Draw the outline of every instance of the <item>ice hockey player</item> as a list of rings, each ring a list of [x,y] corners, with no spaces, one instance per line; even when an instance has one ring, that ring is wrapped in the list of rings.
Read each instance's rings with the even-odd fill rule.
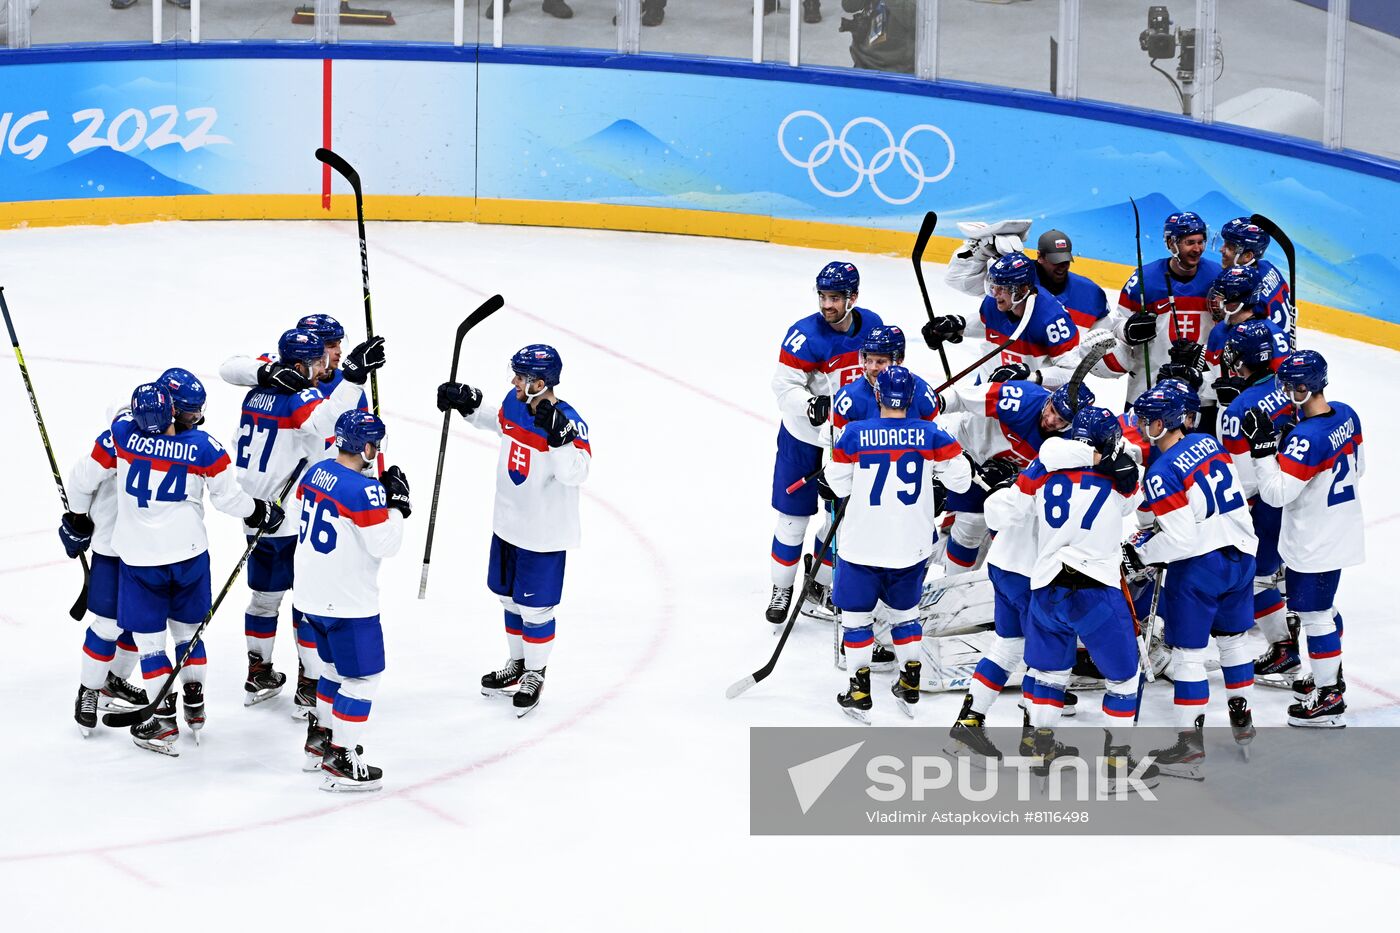
[[[966,572],[977,568],[988,533],[982,509],[987,487],[1002,485],[1006,477],[1038,457],[1044,438],[1063,433],[1070,425],[1075,405],[1093,405],[1094,395],[1085,385],[1079,385],[1076,402],[1072,404],[1069,385],[1050,390],[1025,380],[1008,380],[955,389],[943,396],[943,407],[948,413],[964,412],[968,415],[956,426],[955,435],[978,467],[979,483],[973,485],[966,494],[951,493],[948,498],[947,510],[955,515],[948,537],[944,566],[948,574]]]
[[[134,391],[129,412],[119,416],[111,427],[118,495],[112,546],[119,556],[118,624],[132,633],[139,649],[141,669],[148,693],[158,691],[173,667],[166,651],[167,624],[176,641],[176,655],[181,656],[212,604],[207,535],[202,517],[205,490],[216,509],[244,519],[245,525],[271,532],[279,528],[284,513],[277,503],[251,497],[238,486],[224,447],[199,427],[206,394],[198,380],[184,379],[173,392],[169,387],[173,370],[166,371],[164,385],[145,383]],[[149,720],[131,728],[137,746],[168,755],[177,755],[176,695],[172,690]],[[182,670],[184,719],[196,736],[204,724],[205,647],[202,641],[195,646]]]
[[[1289,630],[1284,601],[1276,582],[1282,566],[1278,548],[1282,511],[1259,498],[1259,484],[1249,441],[1242,428],[1246,414],[1251,411],[1267,412],[1277,431],[1291,430],[1297,419],[1296,409],[1275,384],[1273,361],[1277,353],[1277,329],[1265,319],[1254,318],[1232,328],[1222,350],[1222,364],[1229,377],[1239,386],[1239,393],[1224,409],[1218,425],[1221,443],[1231,455],[1240,478],[1242,492],[1248,500],[1253,529],[1258,541],[1253,589],[1254,619],[1271,647],[1255,662],[1254,671],[1257,682],[1287,688],[1300,668],[1297,640]]]
[[[1274,265],[1263,257],[1271,241],[1269,235],[1247,217],[1240,217],[1227,222],[1220,230],[1221,245],[1220,250],[1222,269],[1241,268],[1255,268],[1258,272],[1257,300],[1265,316],[1283,333],[1291,333],[1293,313],[1292,298],[1286,279]]]
[[[1238,325],[1255,320],[1262,321],[1271,336],[1272,352],[1269,368],[1271,373],[1293,349],[1287,332],[1268,319],[1265,304],[1259,300],[1260,276],[1256,266],[1233,266],[1222,271],[1208,293],[1211,316],[1216,322],[1208,337],[1205,354],[1213,395],[1222,411],[1237,397],[1243,386],[1240,378],[1221,365],[1226,340]]]
[[[1031,705],[1029,716],[1033,732],[1023,740],[1023,754],[1033,755],[1042,774],[1056,757],[1078,751],[1055,741],[1053,729],[1059,719],[1076,654],[1076,640],[1082,641],[1107,680],[1102,711],[1112,719],[1131,724],[1137,710],[1140,673],[1132,617],[1121,583],[1121,545],[1123,517],[1131,511],[1135,487],[1124,493],[1126,470],[1120,479],[1118,448],[1121,437],[1117,417],[1106,409],[1085,405],[1074,415],[1068,438],[1088,444],[1093,449],[1091,468],[1049,471],[1039,460],[1032,461],[1012,485],[988,499],[989,520],[998,528],[1012,528],[1027,520],[1034,524],[1037,553],[1031,576],[1029,610],[1025,626],[1025,650]],[[1130,778],[1155,787],[1156,767],[1132,761],[1127,745],[1110,745],[1105,749],[1109,790],[1115,790]]]
[[[860,278],[855,265],[835,260],[823,267],[816,277],[817,311],[791,325],[782,343],[772,385],[781,418],[777,436],[771,502],[777,516],[770,557],[771,594],[765,617],[774,625],[786,622],[809,521],[818,511],[818,491],[815,483],[807,483],[792,494],[786,489],[799,479],[814,473],[821,464],[823,453],[820,443],[823,426],[830,420],[832,402],[839,389],[862,375],[859,352],[871,330],[884,324],[877,314],[857,306]],[[830,589],[831,559],[829,553],[818,569],[814,582],[823,592]],[[829,517],[817,537],[821,541],[829,527]]]
[[[1284,440],[1265,409],[1253,408],[1242,417],[1242,430],[1250,442],[1262,500],[1283,510],[1278,551],[1287,570],[1285,579],[1289,608],[1298,614],[1306,638],[1315,684],[1295,683],[1295,691],[1305,695],[1288,709],[1290,726],[1333,727],[1344,726],[1345,700],[1339,678],[1342,661],[1341,635],[1334,601],[1342,570],[1364,562],[1364,523],[1357,484],[1364,471],[1361,421],[1351,406],[1325,398],[1328,376],[1326,360],[1314,350],[1300,350],[1283,361],[1276,375],[1278,386],[1299,412],[1299,423]]]
[[[884,602],[890,612],[892,642],[902,668],[891,690],[902,710],[912,716],[912,705],[918,702],[922,629],[917,614],[928,558],[932,551],[941,490],[966,491],[972,474],[958,442],[932,423],[908,417],[916,398],[916,377],[902,366],[890,366],[878,374],[875,389],[880,408],[878,418],[850,422],[833,448],[833,459],[825,466],[825,480],[837,497],[848,500],[840,529],[841,550],[835,576],[833,600],[842,613],[843,636],[850,679],[848,690],[836,698],[844,712],[865,723],[872,708],[870,663],[873,640],[873,615],[877,602]]]
[[[70,511],[64,514],[58,534],[69,557],[76,558],[91,547],[91,563],[86,605],[94,618],[85,633],[79,691],[75,703],[75,718],[81,734],[87,737],[96,726],[98,709],[129,709],[147,705],[147,693],[126,680],[135,665],[137,650],[132,636],[118,625],[119,560],[111,544],[116,507],[115,452],[109,427],[96,438],[92,450],[72,466],[67,483]]]
[[[1164,641],[1172,650],[1171,667],[1178,732],[1177,744],[1152,752],[1163,775],[1195,780],[1202,780],[1204,711],[1209,698],[1206,668],[1207,647],[1212,636],[1218,645],[1231,727],[1237,743],[1247,746],[1255,734],[1249,702],[1254,680],[1253,660],[1245,635],[1253,625],[1253,589],[1256,544],[1241,480],[1229,454],[1213,436],[1185,431],[1185,398],[1175,387],[1159,385],[1133,402],[1142,430],[1159,451],[1144,476],[1144,504],[1155,516],[1154,528],[1134,536],[1123,552],[1130,567],[1140,571],[1151,565],[1163,567],[1161,611],[1165,622]]]
[[[842,387],[834,399],[831,415],[832,443],[838,440],[847,423],[879,417],[879,403],[876,397],[875,384],[878,374],[893,365],[903,365],[907,343],[902,330],[898,326],[887,325],[871,328],[859,352],[864,375]],[[914,374],[915,385],[914,396],[907,417],[932,422],[938,413],[937,395],[923,379]],[[871,669],[876,672],[893,669],[897,658],[891,648],[877,639],[873,646]],[[818,484],[819,496],[830,501],[835,498],[823,481]]]
[[[305,380],[309,388],[294,392],[277,382],[250,390],[243,400],[238,431],[232,441],[239,483],[252,497],[274,497],[298,462],[314,463],[322,458],[340,414],[363,403],[362,387],[370,372],[383,366],[385,360],[382,339],[356,347],[331,383],[323,379],[329,359],[324,340],[312,330],[293,328],[279,337],[276,364]],[[281,602],[293,585],[297,529],[289,522],[276,533],[262,536],[246,564],[250,599],[245,615],[248,662],[244,701],[249,707],[279,694],[287,678],[271,666]],[[313,632],[294,606],[299,672],[293,707],[293,717],[304,718],[315,706],[315,689],[320,667]],[[334,386],[327,398],[322,387]]]
[[[322,668],[316,690],[316,712],[308,714],[304,771],[322,771],[324,791],[378,790],[383,770],[364,761],[360,740],[386,663],[379,605],[378,572],[382,560],[396,554],[402,545],[404,520],[412,513],[408,478],[398,466],[390,466],[378,480],[374,476],[376,461],[384,449],[387,429],[379,417],[354,409],[341,414],[335,425],[334,456],[313,463],[302,473],[296,493],[300,517],[295,560],[298,605],[313,633]]]
[[[1038,555],[1035,523],[1031,515],[1021,512],[1018,525],[996,526],[990,505],[986,519],[996,532],[985,560],[995,596],[993,615],[994,635],[972,675],[972,681],[949,735],[974,755],[1000,759],[1001,754],[985,735],[985,719],[989,710],[1024,657],[1025,621],[1029,613],[1031,578]],[[1045,439],[1038,452],[1037,462],[1047,471],[1094,468],[1094,449],[1084,442],[1052,436]],[[1118,450],[1099,464],[1098,471],[1112,477],[1119,492],[1130,496],[1138,487],[1138,469],[1127,453]],[[1012,486],[1018,476],[1007,472],[988,493],[988,504],[999,490]],[[1023,680],[1024,712],[1035,692],[1032,684]],[[1076,696],[1066,691],[1064,715],[1073,715]],[[1092,404],[1092,395],[1081,395],[1081,408]]]
[[[1147,390],[1157,367],[1166,362],[1191,362],[1201,368],[1198,359],[1186,360],[1186,347],[1172,348],[1176,341],[1185,341],[1203,348],[1207,335],[1207,291],[1222,270],[1213,260],[1203,258],[1208,232],[1205,222],[1194,212],[1180,212],[1169,215],[1164,222],[1163,235],[1170,257],[1146,263],[1140,276],[1136,272],[1130,277],[1120,293],[1113,325],[1115,336],[1130,349],[1126,362],[1130,371],[1126,398],[1135,399]]]
[[[984,364],[980,371],[982,377],[989,380],[1000,367],[1016,364],[1025,368],[1022,377],[1053,388],[1068,382],[1079,359],[1079,330],[1058,298],[1037,283],[1035,264],[1021,252],[1014,252],[995,260],[987,271],[987,286],[977,319],[970,323],[960,315],[937,316],[924,325],[921,332],[930,349],[937,349],[944,343],[960,343],[965,335],[984,335],[983,352],[990,351],[1020,330],[1020,336]],[[1030,317],[1021,328],[1026,315]]]
[[[276,388],[292,394],[311,388],[313,383],[295,365],[281,360],[275,353],[264,353],[258,357],[238,356],[230,357],[220,366],[220,376],[227,383],[245,387]],[[326,348],[325,366],[315,385],[329,399],[345,378],[345,371],[341,366],[345,332],[343,326],[330,315],[317,313],[304,316],[296,322],[295,329],[310,331],[321,338]],[[375,337],[356,346],[351,354],[372,363],[383,358],[383,337]],[[362,388],[357,396],[337,396],[338,399],[353,399],[353,407],[366,412],[370,408]]]
[[[438,387],[437,408],[457,411],[476,427],[502,435],[498,469],[487,584],[503,605],[509,658],[503,667],[480,678],[483,696],[502,695],[514,687],[513,706],[518,718],[527,714],[539,704],[556,626],[556,608],[562,596],[566,550],[579,544],[579,488],[588,477],[592,457],[588,426],[572,406],[554,395],[563,370],[559,352],[547,344],[531,344],[516,352],[511,359],[513,389],[499,405],[482,406],[482,391],[461,383],[448,382]]]

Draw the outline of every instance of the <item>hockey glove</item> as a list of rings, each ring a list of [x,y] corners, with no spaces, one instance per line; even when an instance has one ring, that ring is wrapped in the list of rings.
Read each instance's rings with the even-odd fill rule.
[[[1216,394],[1219,406],[1222,410],[1227,407],[1239,397],[1246,385],[1242,378],[1235,376],[1224,376],[1213,381],[1212,386]]]
[[[1025,380],[1031,378],[1031,369],[1023,363],[1007,363],[997,367],[988,378],[988,382],[1005,382],[1015,380]]]
[[[937,316],[922,326],[921,333],[927,346],[931,349],[937,350],[943,343],[960,343],[963,338],[963,332],[967,324],[963,317],[955,315]]]
[[[266,534],[273,534],[279,529],[284,517],[284,509],[276,503],[266,500],[255,499],[254,511],[244,519],[245,525],[255,530],[260,528]]]
[[[1122,543],[1123,569],[1127,581],[1134,584],[1143,582],[1153,577],[1154,571],[1145,564],[1136,546],[1131,541]]]
[[[1104,458],[1095,466],[1095,471],[1101,474],[1112,478],[1115,490],[1125,497],[1131,495],[1137,487],[1139,478],[1137,465],[1133,461],[1126,451],[1119,450],[1112,458]]]
[[[831,396],[819,395],[810,397],[807,406],[807,416],[810,424],[815,427],[819,427],[827,422],[830,416],[831,404]]]
[[[1198,371],[1206,370],[1205,349],[1198,341],[1182,338],[1173,341],[1169,351],[1169,357],[1170,363],[1190,367]]]
[[[257,372],[257,383],[261,388],[275,389],[294,394],[305,390],[311,387],[311,382],[292,365],[275,361],[262,365]]]
[[[576,430],[566,415],[547,399],[542,399],[537,403],[534,415],[534,422],[537,427],[546,432],[549,448],[556,449],[571,444],[577,436]]]
[[[87,514],[67,512],[63,516],[59,531],[60,539],[69,558],[76,558],[89,548],[94,531],[94,523]]]
[[[436,405],[440,411],[456,410],[464,417],[468,417],[475,412],[482,402],[482,392],[462,383],[448,382],[442,384],[438,387]]]
[[[823,472],[817,474],[817,489],[819,497],[823,500],[830,502],[835,502],[838,498],[834,491],[830,486]]]
[[[1140,346],[1150,342],[1156,337],[1157,316],[1153,311],[1142,310],[1131,314],[1124,326],[1124,341],[1131,346]]]
[[[1193,366],[1169,362],[1159,367],[1156,377],[1158,381],[1165,379],[1178,379],[1187,383],[1194,391],[1199,392],[1204,380],[1204,374]]]
[[[947,488],[936,478],[932,480],[932,486],[934,498],[934,515],[942,514],[946,510]]]
[[[985,484],[989,493],[1011,486],[1016,480],[1020,471],[1019,463],[1009,458],[999,457],[993,457],[981,464],[976,471]]]
[[[386,469],[380,480],[386,492],[389,508],[397,509],[405,519],[409,517],[411,513],[410,491],[409,484],[404,473],[399,466],[393,465]]]
[[[1241,431],[1250,444],[1252,457],[1262,459],[1276,455],[1279,443],[1278,432],[1274,426],[1271,417],[1265,412],[1257,408],[1250,408],[1241,418]]]
[[[364,385],[370,374],[383,367],[386,362],[383,337],[376,336],[358,345],[346,356],[341,365],[346,380],[356,385]]]

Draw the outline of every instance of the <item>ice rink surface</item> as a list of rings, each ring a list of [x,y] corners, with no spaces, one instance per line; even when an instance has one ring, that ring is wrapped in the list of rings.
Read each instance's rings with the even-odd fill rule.
[[[724,700],[724,687],[764,662],[775,644],[764,618],[772,521],[769,494],[776,413],[768,384],[785,327],[815,309],[811,282],[829,252],[702,238],[449,224],[375,224],[368,229],[376,329],[386,337],[389,363],[379,378],[389,461],[404,466],[414,491],[405,549],[381,571],[388,664],[365,739],[367,759],[386,770],[381,793],[331,796],[299,770],[304,724],[290,719],[291,695],[243,708],[245,583],[240,581],[209,629],[208,723],[198,748],[185,731],[175,760],[136,749],[125,732],[101,729],[84,741],[71,721],[83,628],[65,615],[81,579],[55,539],[60,509],[15,366],[0,363],[0,409],[6,414],[7,503],[0,531],[0,631],[12,659],[2,692],[12,716],[0,786],[0,929],[72,930],[140,914],[203,930],[333,925],[466,929],[798,929],[1014,926],[1062,915],[1144,929],[1239,922],[1256,908],[1286,922],[1346,929],[1374,918],[1400,874],[1400,842],[1392,838],[751,838],[748,834],[748,726],[850,724],[832,701],[845,676],[831,666],[831,630],[800,622],[774,676],[736,701]],[[267,350],[302,313],[331,312],[348,327],[347,347],[364,336],[353,223],[164,223],[0,232],[0,274],[63,471],[88,451],[109,406],[170,365],[185,366],[209,382],[208,429],[225,442],[234,434],[241,392],[216,377],[224,357]],[[583,498],[584,544],[571,555],[542,706],[522,721],[475,685],[506,657],[499,604],[484,586],[497,440],[454,419],[427,600],[415,599],[440,425],[432,390],[447,376],[454,326],[488,295],[500,291],[508,305],[467,339],[460,375],[495,401],[508,391],[508,355],[526,342],[552,342],[566,361],[559,393],[589,422],[595,461]],[[1369,470],[1362,484],[1370,563],[1342,577],[1349,722],[1400,726],[1400,636],[1389,575],[1400,539],[1400,504],[1388,495],[1400,443],[1395,352],[1304,331],[1331,364],[1331,396],[1352,403],[1363,419]],[[907,258],[854,256],[863,276],[861,302],[916,335],[923,313]],[[216,591],[242,549],[240,522],[208,509]],[[917,724],[948,726],[960,695],[924,695]],[[1280,726],[1288,693],[1257,689],[1256,721]],[[946,289],[930,267],[935,308],[971,314],[976,302]],[[1150,686],[1143,721],[1166,723],[1171,687]],[[900,725],[884,675],[876,675],[876,724]],[[937,383],[937,357],[911,344],[909,366]],[[285,612],[275,654],[279,670],[296,670]],[[1019,721],[1012,697],[992,708],[993,725]],[[1099,722],[1097,695],[1087,694],[1080,723]],[[1122,387],[1099,384],[1101,400],[1120,405]],[[967,343],[953,350],[954,366],[973,357]],[[1218,698],[1208,721],[1225,724]]]

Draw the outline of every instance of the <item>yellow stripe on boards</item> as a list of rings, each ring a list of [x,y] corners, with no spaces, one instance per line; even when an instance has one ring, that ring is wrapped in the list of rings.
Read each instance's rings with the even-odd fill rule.
[[[916,235],[912,232],[693,209],[467,197],[366,195],[365,219],[383,221],[454,222],[613,230],[718,237],[845,252],[909,256]],[[354,219],[354,198],[348,193],[335,192],[330,211],[322,209],[319,193],[288,195],[202,195],[33,201],[0,203],[0,229],[51,226],[117,224],[183,220],[285,220]],[[1308,302],[1300,302],[1300,326],[1400,351],[1400,325],[1361,314]],[[1111,301],[1135,267],[1089,258],[1075,258],[1074,269],[1108,290]],[[924,255],[930,263],[946,263],[962,238],[933,236]]]

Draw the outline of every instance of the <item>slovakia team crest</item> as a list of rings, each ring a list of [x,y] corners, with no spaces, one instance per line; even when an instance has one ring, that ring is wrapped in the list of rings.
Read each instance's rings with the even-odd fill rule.
[[[530,468],[531,450],[518,442],[513,441],[508,455],[507,468],[508,476],[516,486],[523,484],[528,477]]]

